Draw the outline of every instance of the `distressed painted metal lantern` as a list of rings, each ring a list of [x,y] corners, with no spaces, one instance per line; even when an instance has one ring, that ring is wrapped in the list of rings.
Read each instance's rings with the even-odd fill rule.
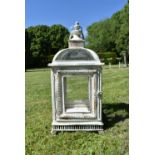
[[[53,113],[52,132],[54,133],[58,131],[103,131],[102,112],[102,107],[101,98],[102,94],[101,87],[101,75],[102,67],[103,63],[100,62],[99,58],[95,52],[89,49],[84,48],[84,38],[81,27],[78,22],[76,22],[72,31],[69,38],[69,48],[61,50],[54,56],[53,61],[49,65],[51,68],[52,95],[52,115]]]

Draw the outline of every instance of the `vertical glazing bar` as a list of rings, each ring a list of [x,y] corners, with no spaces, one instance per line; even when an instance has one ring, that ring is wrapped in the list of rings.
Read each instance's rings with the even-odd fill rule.
[[[55,92],[54,94],[55,90],[55,78],[54,73],[51,68],[51,87],[52,93],[51,91],[52,101],[52,114],[53,118],[51,119],[55,120],[56,118],[55,105]]]
[[[62,106],[62,112],[65,113],[65,77],[63,75],[61,81],[62,79],[62,104],[63,108]]]
[[[102,95],[99,99],[99,120],[102,120]],[[102,92],[102,68],[101,66],[99,73],[99,91]]]

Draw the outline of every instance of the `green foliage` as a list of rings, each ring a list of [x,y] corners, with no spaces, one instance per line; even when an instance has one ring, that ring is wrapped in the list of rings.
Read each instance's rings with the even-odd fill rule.
[[[113,39],[112,35],[110,28],[111,30],[111,21],[109,19],[99,22],[95,23],[88,27],[88,35],[86,39],[88,43],[88,47],[96,51],[97,52],[104,51],[102,50],[111,51],[113,45],[114,47],[113,43]]]
[[[116,40],[115,39],[116,47],[117,51],[120,52],[124,50],[127,51],[129,50],[129,5],[126,5],[123,9],[122,11],[118,12],[119,14],[119,18],[118,18],[114,16],[111,18],[113,18],[115,22],[119,20],[120,25],[118,29],[119,30]]]
[[[104,133],[99,135],[98,133],[92,132],[60,132],[58,135],[54,136],[50,133],[51,127],[52,116],[51,103],[51,94],[50,69],[42,69],[28,70],[26,73],[26,113],[26,137],[25,141],[26,145],[26,155],[71,155],[103,155],[101,154],[110,155],[121,155],[128,154],[129,149],[128,145],[129,141],[128,132],[129,129],[128,124],[129,111],[128,110],[128,68],[119,68],[117,67],[109,69],[103,69],[103,73],[102,76],[104,85],[103,86],[103,115],[104,129],[105,129]],[[78,86],[83,81],[79,80],[75,82]],[[73,80],[71,84],[76,84]],[[74,90],[71,91],[74,92]]]
[[[116,52],[103,52],[101,53],[102,52],[98,53],[100,59],[104,61],[105,64],[108,64],[109,62],[108,58],[109,60],[110,58],[113,60],[110,60],[111,64],[115,64],[118,62],[116,60],[117,56]]]
[[[50,26],[43,25],[39,25],[37,26],[32,26],[26,29],[25,30],[25,67],[27,68],[38,67],[42,67],[47,66],[47,64],[51,61],[50,58],[59,50],[63,48],[66,48],[68,43],[69,32],[64,26],[60,25],[53,25],[49,27]],[[105,52],[102,51],[108,51],[115,52],[120,58],[120,52],[123,51],[129,51],[129,4],[126,4],[124,8],[116,13],[109,19],[94,23],[87,28],[88,32],[88,35],[86,39],[87,43],[87,47],[94,50],[101,55],[106,55],[102,58],[107,57],[106,54],[100,54]],[[112,63],[116,63],[115,62],[114,58]],[[107,60],[105,59],[105,60],[107,64]],[[113,55],[112,53],[112,57],[114,57]]]
[[[42,25],[38,25],[36,26],[32,26],[26,29],[25,30],[25,67],[27,68],[38,67],[42,67],[47,66],[48,63],[51,62],[50,58],[57,52],[61,49],[66,48],[68,44],[69,32],[64,26],[60,25],[54,25],[50,26]],[[116,13],[109,19],[108,19],[94,23],[87,28],[88,32],[88,35],[86,39],[87,45],[88,48],[92,49],[98,53],[105,53],[102,51],[108,51],[115,52],[119,58],[120,56],[120,52],[123,51],[129,51],[129,4],[126,4],[124,8]],[[112,63],[115,63],[114,58]]]
[[[94,50],[98,53],[99,53],[102,51],[107,51],[116,52],[119,57],[121,51],[123,50],[128,51],[129,49],[129,10],[129,6],[127,3],[124,8],[116,13],[109,19],[104,20],[94,23],[87,28],[88,34],[87,39],[86,37],[88,49],[89,48],[90,48]]]
[[[39,26],[30,27],[25,30],[25,58],[26,68],[38,67],[42,67],[47,66],[48,63],[52,61],[52,58],[50,61],[49,58],[53,55],[59,50],[63,48],[67,47],[67,39],[69,35],[69,32],[64,26],[60,25],[54,25],[50,27],[45,25],[37,25]]]
[[[49,32],[50,40],[51,44],[50,45],[53,51],[51,52],[54,54],[59,50],[67,47],[68,45],[69,32],[66,28],[61,25],[53,25],[52,27],[51,25]]]

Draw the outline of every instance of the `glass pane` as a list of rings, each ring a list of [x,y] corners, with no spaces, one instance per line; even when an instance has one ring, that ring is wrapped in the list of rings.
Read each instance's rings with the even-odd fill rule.
[[[57,61],[62,60],[73,60],[71,61],[76,60],[80,60],[78,61],[85,60],[94,60],[93,56],[91,54],[88,50],[84,49],[66,49],[61,53],[60,53],[56,59]]]
[[[89,77],[87,76],[79,76],[75,75],[77,76],[73,76],[67,77],[65,79],[65,87],[66,85],[65,94],[65,103],[66,111],[69,112],[89,112],[89,81]]]

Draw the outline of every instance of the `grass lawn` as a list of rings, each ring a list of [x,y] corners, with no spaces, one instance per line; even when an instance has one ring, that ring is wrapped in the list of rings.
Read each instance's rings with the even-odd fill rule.
[[[129,142],[128,132],[129,128],[129,115],[128,92],[128,68],[120,68],[116,67],[109,69],[106,67],[103,68],[103,107],[104,134],[99,134],[95,132],[60,132],[58,135],[54,136],[50,133],[51,129],[52,116],[51,111],[51,93],[50,70],[48,69],[39,69],[29,70],[25,73],[26,79],[26,155],[127,155],[129,148],[128,144]]]

